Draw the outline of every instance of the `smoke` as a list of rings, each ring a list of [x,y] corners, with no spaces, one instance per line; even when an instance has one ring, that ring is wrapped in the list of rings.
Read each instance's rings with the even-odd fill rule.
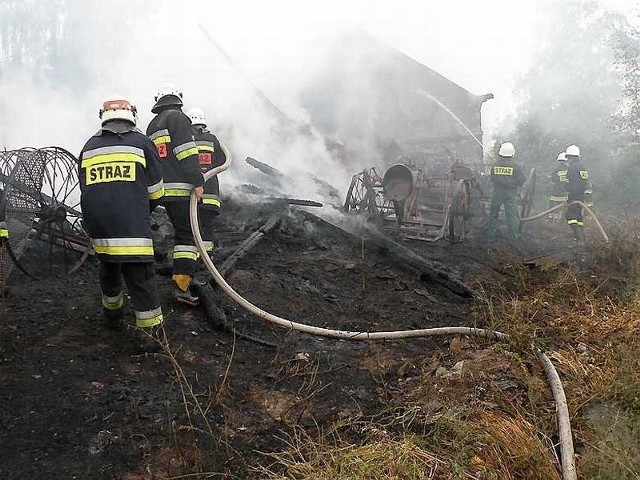
[[[103,99],[116,93],[128,96],[137,106],[143,131],[150,120],[154,94],[161,83],[172,82],[184,92],[185,108],[200,106],[208,116],[211,130],[231,149],[236,163],[221,178],[223,193],[238,183],[261,183],[266,177],[243,162],[249,156],[274,166],[295,180],[283,188],[289,196],[318,198],[316,176],[344,193],[351,174],[363,167],[380,164],[385,145],[408,128],[385,119],[384,109],[396,101],[396,92],[407,88],[400,81],[381,78],[381,60],[346,33],[361,27],[372,43],[389,40],[415,58],[478,94],[494,90],[492,86],[509,79],[517,65],[522,70],[523,59],[510,54],[515,46],[506,52],[480,51],[483,39],[500,37],[494,32],[521,32],[517,37],[523,57],[530,51],[539,31],[503,22],[496,12],[506,15],[520,9],[542,21],[532,1],[514,8],[511,2],[474,2],[472,8],[462,0],[425,2],[405,0],[391,6],[383,2],[359,0],[322,2],[291,0],[269,1],[269,6],[250,0],[230,2],[209,1],[97,0],[0,0],[0,17],[2,56],[0,63],[0,141],[5,149],[56,144],[76,153],[99,126],[97,112]],[[233,65],[206,36],[203,30],[228,53]],[[486,112],[505,101],[498,98],[487,103]],[[263,93],[281,112],[275,112],[264,100]],[[465,47],[455,51],[455,43],[461,40]],[[424,108],[408,104],[407,110]],[[421,125],[408,125],[418,131]]]
[[[59,145],[77,154],[89,136],[99,128],[98,110],[104,98],[117,94],[128,96],[138,107],[140,128],[144,130],[152,117],[150,110],[155,92],[162,83],[171,82],[184,92],[185,109],[199,105],[207,114],[211,130],[232,150],[235,163],[222,181],[224,187],[241,182],[260,182],[261,175],[243,163],[247,155],[264,161],[296,178],[295,185],[290,185],[287,194],[310,197],[317,194],[315,184],[304,173],[313,175],[341,189],[347,181],[342,165],[327,151],[324,137],[308,126],[309,117],[296,99],[321,43],[316,32],[290,39],[270,38],[247,49],[243,44],[242,31],[232,31],[220,17],[216,8],[197,1],[179,2],[104,2],[80,0],[56,1],[55,23],[39,35],[29,29],[39,24],[38,2],[31,0],[24,9],[12,3],[4,6],[5,12],[13,17],[12,33],[2,37],[3,51],[11,53],[24,38],[31,42],[13,61],[3,63],[0,97],[0,140],[4,148],[13,149],[28,146]],[[236,26],[258,21],[245,11],[245,19],[235,18],[228,11],[226,19]],[[208,33],[229,51],[233,66],[201,30]],[[282,111],[274,113],[262,99],[265,92]]]
[[[627,23],[623,15],[609,10],[600,2],[565,1],[557,3],[549,13],[551,21],[544,34],[545,44],[529,70],[518,82],[519,99],[517,112],[504,122],[502,140],[510,139],[514,141],[519,159],[528,165],[542,167],[545,172],[554,168],[556,156],[570,144],[578,144],[581,148],[583,161],[591,171],[594,183],[601,185],[607,177],[613,174],[613,151],[620,140],[611,123],[623,99],[622,82],[615,64],[615,45],[613,33],[622,31]]]

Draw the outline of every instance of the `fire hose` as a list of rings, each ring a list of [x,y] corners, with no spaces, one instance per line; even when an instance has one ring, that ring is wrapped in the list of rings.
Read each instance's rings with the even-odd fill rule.
[[[609,238],[598,219],[594,212],[586,204],[581,201],[572,201],[570,202],[561,204],[539,213],[531,216],[519,219],[522,222],[527,222],[539,219],[555,211],[568,208],[569,206],[574,204],[579,205],[593,218],[598,229],[602,235],[606,243],[609,243]]]
[[[501,332],[478,328],[468,327],[443,327],[424,329],[376,332],[335,330],[291,321],[265,311],[245,299],[230,286],[216,268],[208,254],[202,239],[198,214],[198,201],[193,190],[190,199],[190,215],[191,229],[197,246],[200,252],[202,260],[218,286],[234,301],[254,315],[275,325],[304,333],[326,337],[358,341],[414,338],[447,335],[465,335],[505,341],[510,339],[509,335]],[[558,374],[549,358],[540,350],[535,348],[536,356],[542,364],[546,375],[551,387],[556,405],[557,422],[559,431],[563,480],[577,480],[574,451],[567,401]],[[205,182],[230,167],[232,157],[226,145],[220,144],[226,156],[226,162],[222,165],[214,168],[204,174]]]

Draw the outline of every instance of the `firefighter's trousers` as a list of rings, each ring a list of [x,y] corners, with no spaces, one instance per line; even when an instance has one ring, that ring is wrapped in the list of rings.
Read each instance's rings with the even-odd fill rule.
[[[189,200],[187,197],[186,200],[167,202],[164,205],[167,213],[175,231],[175,235],[173,253],[173,275],[187,275],[191,277],[194,275],[196,268],[196,262],[199,255],[191,230],[189,210]]]
[[[201,207],[199,210],[199,218],[202,237],[207,251],[210,255],[215,247],[214,239],[216,227],[215,224],[215,219],[218,215],[218,212],[210,209]]]
[[[115,318],[122,317],[124,302],[123,277],[132,300],[136,321],[136,326],[141,328],[152,327],[163,323],[163,317],[153,269],[153,263],[119,263],[101,262],[100,271],[100,282],[102,293],[102,300],[103,312],[107,318]]]
[[[511,187],[495,186],[493,192],[490,205],[489,217],[487,225],[487,230],[490,237],[496,235],[496,226],[501,206],[504,205],[506,222],[510,237],[513,241],[519,237],[518,231],[520,222],[517,210],[517,189]]]
[[[583,206],[576,204],[572,204],[567,208],[566,215],[567,223],[572,230],[577,241],[582,242],[584,241],[583,222]],[[568,202],[576,201],[580,201],[584,202],[584,196],[576,195],[570,195]]]

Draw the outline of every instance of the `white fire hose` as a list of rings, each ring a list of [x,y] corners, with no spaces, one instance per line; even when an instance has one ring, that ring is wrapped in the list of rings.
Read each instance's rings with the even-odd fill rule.
[[[232,288],[218,271],[209,256],[201,236],[198,212],[198,202],[193,190],[190,199],[190,212],[191,230],[203,261],[208,270],[219,287],[233,300],[254,315],[276,325],[292,330],[319,336],[349,340],[370,340],[397,339],[449,335],[464,335],[502,340],[509,340],[509,335],[504,333],[485,329],[466,327],[442,327],[425,329],[375,332],[334,330],[291,321],[265,311],[245,299]],[[543,352],[536,348],[536,354],[543,366],[554,395],[561,448],[562,471],[564,480],[577,480],[573,443],[567,404],[563,388],[556,370],[550,360]],[[226,157],[224,164],[209,171],[204,174],[205,182],[230,167],[232,156],[226,145],[221,144]]]
[[[603,237],[606,243],[609,243],[609,238],[598,219],[594,212],[587,205],[581,201],[571,201],[573,202],[564,203],[553,207],[549,209],[534,215],[520,219],[521,222],[527,222],[539,219],[555,211],[568,208],[569,206],[574,204],[581,205],[594,220],[598,229]]]

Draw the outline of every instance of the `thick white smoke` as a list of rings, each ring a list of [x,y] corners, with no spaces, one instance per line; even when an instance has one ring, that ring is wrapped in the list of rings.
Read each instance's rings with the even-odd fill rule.
[[[506,110],[510,103],[497,92],[512,83],[510,77],[527,63],[526,55],[535,47],[537,27],[544,22],[545,7],[554,0],[518,2],[518,8],[505,0],[489,2],[399,0],[394,3],[361,0],[321,1],[280,0],[269,2],[242,0],[231,2],[204,1],[98,0],[25,0],[21,2],[0,2],[1,43],[10,57],[0,59],[0,141],[6,149],[56,144],[77,153],[86,139],[100,126],[96,111],[105,97],[118,93],[129,96],[139,107],[141,128],[146,129],[155,92],[161,83],[172,82],[184,92],[185,107],[200,106],[207,114],[212,130],[232,149],[237,162],[222,183],[257,181],[262,177],[243,163],[247,155],[267,163],[295,177],[290,195],[315,197],[316,185],[297,172],[309,172],[343,191],[353,170],[328,151],[323,137],[303,127],[310,119],[302,93],[319,78],[331,78],[332,66],[330,47],[346,31],[361,28],[377,39],[390,41],[406,53],[477,94],[496,92],[496,100],[486,103],[485,112]],[[341,91],[340,102],[325,113],[332,123],[331,140],[349,140],[361,157],[356,164],[376,164],[376,147],[371,132],[377,113],[371,109],[372,99],[366,65],[340,65],[350,76],[350,91]],[[286,129],[261,101],[255,87],[268,96],[293,123]],[[202,28],[227,51],[235,65],[231,65],[203,33]],[[496,51],[497,41],[507,35],[509,39]],[[14,57],[15,45],[22,45],[22,55]],[[523,23],[527,16],[536,18],[530,23]],[[512,55],[515,47],[524,58]],[[367,112],[354,118],[353,111]],[[485,119],[486,130],[492,125]]]

